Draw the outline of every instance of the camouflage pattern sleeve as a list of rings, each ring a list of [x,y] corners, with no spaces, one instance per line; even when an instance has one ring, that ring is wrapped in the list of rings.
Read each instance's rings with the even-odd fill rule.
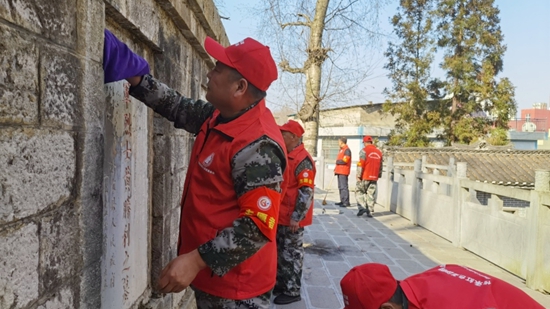
[[[313,188],[307,186],[303,186],[298,189],[298,195],[295,204],[295,209],[291,215],[291,219],[298,222],[304,219],[312,204],[314,197],[314,192]],[[314,163],[307,157],[299,164],[294,172],[294,176],[297,177],[302,171],[307,170],[313,170]]]
[[[359,159],[357,167],[357,169],[356,173],[357,177],[361,177],[363,170],[363,165],[366,159],[366,154],[364,150],[362,149],[359,154]]]
[[[139,85],[130,88],[130,95],[141,101],[156,112],[173,123],[176,128],[182,128],[187,131],[194,134],[198,133],[202,124],[211,116],[215,109],[211,103],[200,100],[193,100],[185,97],[148,74],[143,76],[141,83]]]
[[[284,170],[286,166],[286,157],[282,148],[275,141],[264,135],[238,152],[231,161],[232,177],[234,181],[234,188],[238,197],[253,189],[265,186],[280,193]],[[221,276],[256,253],[268,242],[268,238],[264,236],[256,224],[248,217],[240,217],[233,222],[233,226],[225,229],[216,237],[198,248],[199,254],[216,275]]]

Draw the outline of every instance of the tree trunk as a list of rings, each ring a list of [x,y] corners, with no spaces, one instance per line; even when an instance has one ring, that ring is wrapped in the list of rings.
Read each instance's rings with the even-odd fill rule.
[[[321,101],[320,90],[321,89],[322,65],[327,56],[327,51],[322,45],[322,38],[325,25],[325,21],[329,0],[317,0],[314,19],[311,25],[307,54],[308,52],[308,58],[304,66],[306,79],[306,84],[305,101],[298,115],[300,119],[304,123],[305,131],[303,142],[306,149],[312,156],[317,156],[317,143],[319,123],[319,102]]]

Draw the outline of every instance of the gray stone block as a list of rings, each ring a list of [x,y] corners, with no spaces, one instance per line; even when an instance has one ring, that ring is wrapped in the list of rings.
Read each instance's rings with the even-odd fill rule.
[[[396,259],[396,263],[400,265],[407,273],[414,274],[421,272],[427,269],[427,267],[422,265],[417,262],[413,260],[406,260]]]
[[[403,251],[399,249],[398,249],[396,244],[390,240],[386,238],[378,238],[372,237],[374,238],[371,238],[377,245],[383,248],[390,248],[397,249],[393,251]]]
[[[85,176],[81,179],[79,188],[80,204],[80,221],[82,240],[83,261],[85,266],[95,263],[99,263],[102,255],[103,237],[103,184],[104,176],[103,172],[104,148],[104,142],[102,133],[91,132],[90,134],[86,134],[78,135],[78,143],[82,152],[82,163],[80,167],[80,173]]]
[[[365,252],[365,250],[361,249],[361,248],[354,245],[353,246],[349,246],[345,245],[346,246],[341,246],[339,247],[339,251],[345,256],[363,256]]]
[[[367,255],[372,261],[372,262],[384,264],[389,265],[393,265],[394,263],[392,259],[385,254],[383,253],[369,252],[371,253],[367,253]]]
[[[337,246],[350,245],[355,245],[354,241],[350,238],[346,236],[334,236],[333,238]]]
[[[50,127],[67,128],[80,125],[76,120],[80,119],[81,114],[77,110],[78,104],[80,100],[80,94],[79,90],[82,86],[82,65],[79,59],[72,55],[62,50],[51,47],[42,49],[40,57],[41,59],[41,91],[42,95],[41,102],[41,116],[42,124]]]
[[[48,291],[60,285],[67,279],[75,275],[82,267],[80,260],[80,252],[81,245],[79,241],[79,220],[75,209],[69,204],[60,208],[55,212],[43,217],[41,221],[41,227],[39,235],[40,239],[40,265],[41,291]]]
[[[163,134],[153,134],[153,175],[157,176],[158,175],[162,175],[170,171],[170,156],[167,155],[170,151],[170,137]]]
[[[58,43],[72,48],[76,42],[77,7],[73,1],[65,0],[52,2],[48,0],[21,0],[19,1],[11,1],[9,5],[3,4],[0,10],[0,17]]]
[[[103,59],[103,51],[104,31],[105,24],[96,21],[101,20],[105,20],[105,9],[103,1],[77,1],[77,18],[79,21],[77,24],[78,38],[77,49],[79,54],[83,55],[88,59],[90,59],[99,64],[101,64]],[[102,83],[104,81],[100,78],[97,78],[102,74],[93,76]]]
[[[83,269],[80,279],[80,289],[79,293],[80,297],[80,303],[76,307],[82,309],[94,309],[101,308],[101,293],[98,292],[101,291],[101,260],[99,262],[89,265]],[[65,308],[71,308],[70,306]]]
[[[0,103],[0,123],[7,124],[36,124],[38,120],[38,49],[35,42],[19,35],[16,31],[4,26],[0,26],[0,60]]]
[[[189,133],[184,136],[172,136],[171,139],[170,155],[171,157],[171,164],[170,168],[173,173],[175,173],[187,167],[189,163],[190,159],[190,155],[193,143],[191,139]],[[175,131],[179,129],[173,129]]]
[[[307,291],[310,298],[311,305],[317,308],[328,308],[332,309],[336,308],[340,308],[342,305],[338,299],[334,290],[334,289],[330,288],[312,287],[307,287]]]
[[[365,256],[362,257],[348,256],[346,259],[350,265],[350,268],[367,263],[373,262],[372,261],[372,260]]]
[[[50,299],[43,305],[37,307],[37,309],[50,309],[67,308],[71,308],[75,307],[74,303],[75,299],[72,290],[65,288],[60,291],[54,294],[54,296]]]
[[[39,261],[39,239],[37,233],[37,226],[34,224],[19,226],[14,229],[6,230],[0,232],[0,256],[2,261],[0,264],[0,291],[2,291],[2,297],[0,297],[0,308],[24,308],[38,297],[39,293],[38,281],[39,275],[38,271]]]
[[[0,130],[0,186],[1,190],[0,199],[0,224],[32,215],[51,205],[60,205],[69,198],[73,189],[75,176],[75,143],[70,133],[46,130],[39,131],[31,129],[14,129],[6,128]]]
[[[326,268],[327,268],[330,275],[330,276],[334,277],[338,277],[340,278],[348,272],[350,268],[346,263],[336,262],[325,262]]]
[[[304,269],[303,272],[303,281],[309,286],[323,286],[328,287],[332,284],[326,272],[325,268],[319,268],[317,269]],[[309,294],[310,296],[311,298],[311,294]]]
[[[82,111],[79,116],[75,125],[79,127],[85,127],[88,133],[103,133],[104,127],[106,104],[113,104],[106,101],[105,86],[103,82],[103,72],[102,63],[91,61],[87,59],[83,59],[81,62],[83,66],[82,83],[83,87],[79,87],[80,93],[80,98],[82,105]]]

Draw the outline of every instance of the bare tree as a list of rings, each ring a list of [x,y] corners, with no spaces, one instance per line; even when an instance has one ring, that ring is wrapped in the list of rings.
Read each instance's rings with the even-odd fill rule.
[[[293,77],[283,76],[283,91],[287,91],[296,100],[302,100],[299,108],[298,117],[305,125],[304,145],[311,154],[317,154],[317,142],[319,123],[319,113],[322,102],[325,107],[331,104],[340,105],[359,99],[362,92],[359,87],[369,76],[375,60],[368,54],[380,35],[378,28],[378,16],[381,5],[387,0],[319,0],[315,1],[301,0],[263,0],[262,15],[263,19],[262,32],[265,41],[278,48],[274,53],[283,72],[292,73]],[[301,87],[301,98],[295,98],[297,86]]]

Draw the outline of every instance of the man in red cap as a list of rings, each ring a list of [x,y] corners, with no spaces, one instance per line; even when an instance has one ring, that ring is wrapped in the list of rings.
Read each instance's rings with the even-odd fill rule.
[[[357,216],[361,216],[366,213],[368,217],[372,217],[372,213],[374,212],[375,196],[377,187],[377,180],[381,177],[383,156],[381,151],[373,144],[373,140],[371,136],[364,136],[363,139],[364,147],[359,154],[359,161],[357,167],[357,179],[356,190],[357,194],[356,198],[358,203],[358,211]]]
[[[314,194],[315,164],[312,158],[305,148],[301,141],[304,130],[298,122],[290,120],[280,127],[288,153],[288,168],[291,176],[285,182],[287,189],[282,201],[279,214],[279,221],[277,229],[277,250],[278,254],[277,267],[277,278],[274,293],[279,295],[274,299],[274,304],[287,304],[301,300],[300,293],[304,252],[303,243],[304,227],[312,224]]]
[[[344,276],[340,282],[346,309],[469,309],[545,309],[521,290],[504,281],[470,268],[457,265],[441,265],[399,281],[395,279],[386,265],[374,263],[367,263],[353,268]]]
[[[160,291],[166,293],[179,292],[191,285],[199,308],[269,308],[272,290],[275,284],[277,263],[276,233],[283,183],[283,174],[287,166],[285,142],[272,114],[266,107],[264,98],[271,83],[277,79],[277,68],[268,47],[250,38],[225,48],[209,37],[205,42],[205,49],[217,61],[215,66],[208,74],[206,101],[186,98],[148,74],[133,76],[121,76],[116,72],[137,71],[121,68],[119,63],[144,63],[136,60],[137,56],[113,36],[105,44],[111,65],[104,63],[105,74],[126,79],[131,85],[130,94],[173,123],[176,128],[182,128],[196,136],[183,191],[178,256],[165,267],[158,281]],[[124,55],[125,60],[117,61],[117,55]]]

